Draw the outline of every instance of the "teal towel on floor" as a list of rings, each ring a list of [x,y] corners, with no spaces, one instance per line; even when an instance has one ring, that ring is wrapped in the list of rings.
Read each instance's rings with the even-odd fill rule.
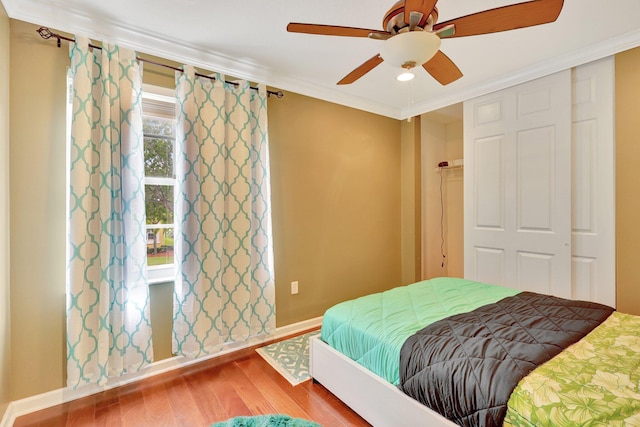
[[[321,425],[311,421],[297,418],[293,418],[287,415],[263,415],[257,416],[238,417],[225,421],[213,424],[211,427],[322,427]]]

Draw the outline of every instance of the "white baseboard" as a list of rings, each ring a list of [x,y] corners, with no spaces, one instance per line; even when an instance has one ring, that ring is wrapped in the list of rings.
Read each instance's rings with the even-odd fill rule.
[[[206,361],[260,344],[271,340],[278,339],[310,329],[321,326],[322,316],[312,319],[277,328],[274,333],[253,338],[246,342],[227,345],[226,349],[216,354],[197,359],[189,359],[179,356],[155,362],[138,372],[111,379],[104,386],[90,385],[74,390],[66,387],[11,402],[0,422],[0,427],[11,427],[17,417],[65,403],[104,391],[177,369]]]
[[[16,417],[13,411],[13,407],[11,403],[9,403],[9,404],[5,411],[4,415],[0,421],[0,427],[7,427],[12,426],[14,422]]]

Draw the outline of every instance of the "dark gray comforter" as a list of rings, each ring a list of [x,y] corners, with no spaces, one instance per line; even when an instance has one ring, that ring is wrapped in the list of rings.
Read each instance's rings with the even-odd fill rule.
[[[519,380],[539,365],[550,359],[568,346],[576,342],[607,318],[614,311],[611,307],[589,302],[570,300],[528,292],[524,292],[470,312],[453,316],[434,323],[417,332],[404,343],[400,356],[400,388],[407,394],[460,425],[467,426],[501,426],[504,418],[509,397]]]

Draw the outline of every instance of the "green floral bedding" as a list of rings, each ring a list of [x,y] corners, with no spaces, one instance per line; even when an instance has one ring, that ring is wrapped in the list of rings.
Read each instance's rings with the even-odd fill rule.
[[[614,312],[608,319],[581,340],[536,369],[520,381],[509,400],[504,426],[525,426],[529,427],[552,426],[640,426],[640,317]]]

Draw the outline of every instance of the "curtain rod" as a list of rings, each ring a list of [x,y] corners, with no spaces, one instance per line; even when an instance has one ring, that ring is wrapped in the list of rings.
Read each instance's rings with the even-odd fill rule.
[[[44,39],[48,39],[53,38],[57,39],[57,45],[59,49],[61,46],[61,39],[70,42],[75,43],[75,39],[69,38],[53,32],[47,27],[40,27],[36,32]],[[182,68],[172,66],[168,64],[165,64],[136,56],[137,61],[145,62],[150,64],[167,68],[184,73]],[[269,97],[273,95],[279,98],[285,97],[282,91],[277,91],[267,90],[267,94]],[[213,80],[217,78],[196,72],[195,75],[199,77],[207,78]],[[102,50],[102,47],[89,43],[90,48]],[[225,83],[236,86],[240,85],[236,82],[230,81],[225,81]],[[249,87],[254,90],[259,90],[255,87]]]

